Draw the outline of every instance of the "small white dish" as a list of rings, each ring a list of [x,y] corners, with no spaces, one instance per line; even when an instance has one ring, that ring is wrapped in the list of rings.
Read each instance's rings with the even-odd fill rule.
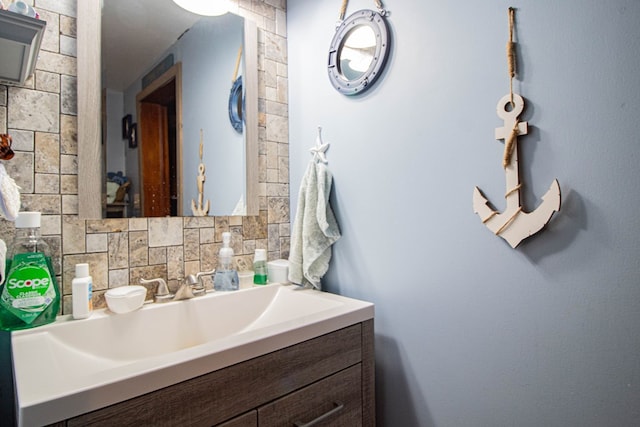
[[[129,286],[125,286],[109,289],[105,294],[105,296],[108,308],[114,313],[121,314],[130,312],[140,308],[144,303],[147,291],[145,287],[140,285],[133,285]]]
[[[285,284],[289,283],[288,276],[289,265],[289,261],[284,259],[280,259],[276,260],[267,262],[267,269],[268,271],[267,276],[270,283],[281,283]]]

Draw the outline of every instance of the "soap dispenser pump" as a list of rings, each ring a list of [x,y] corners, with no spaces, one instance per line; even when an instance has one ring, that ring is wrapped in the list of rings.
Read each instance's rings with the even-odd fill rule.
[[[220,250],[218,260],[218,267],[215,271],[214,280],[214,291],[231,291],[239,289],[239,279],[237,271],[233,268],[232,261],[234,253],[233,249],[230,247],[231,235],[228,231],[222,234],[223,240],[223,246]]]

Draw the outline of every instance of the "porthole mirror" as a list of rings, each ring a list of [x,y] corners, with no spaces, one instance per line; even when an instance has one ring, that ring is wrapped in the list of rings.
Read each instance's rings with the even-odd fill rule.
[[[345,95],[356,95],[371,87],[383,70],[389,53],[389,34],[385,17],[387,11],[359,10],[340,23],[332,40],[329,52],[328,65],[328,74],[333,87],[339,92]]]
[[[230,92],[228,108],[230,123],[237,132],[242,133],[243,127],[243,121],[244,101],[242,80],[242,76],[239,76],[234,82]]]

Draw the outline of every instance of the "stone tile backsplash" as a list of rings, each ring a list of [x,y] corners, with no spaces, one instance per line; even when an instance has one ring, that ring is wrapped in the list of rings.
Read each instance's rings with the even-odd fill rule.
[[[78,220],[78,201],[76,61],[76,0],[28,0],[47,23],[35,73],[24,85],[0,84],[0,132],[12,134],[15,157],[2,163],[21,188],[22,210],[42,211],[42,233],[54,250],[54,265],[63,295],[62,314],[71,314],[71,285],[75,263],[88,262],[94,282],[94,307],[105,307],[104,292],[109,288],[138,283],[140,278],[164,277],[171,288],[176,288],[184,276],[216,267],[223,232],[231,231],[237,269],[251,269],[255,248],[267,248],[270,260],[288,256],[290,239],[286,26],[286,0],[234,0],[234,12],[256,22],[259,30],[259,149],[260,213],[254,217],[203,217]],[[14,223],[0,219],[0,235],[9,245],[14,233]]]

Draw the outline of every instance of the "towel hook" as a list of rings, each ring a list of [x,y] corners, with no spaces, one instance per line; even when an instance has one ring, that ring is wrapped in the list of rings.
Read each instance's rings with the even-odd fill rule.
[[[329,164],[325,154],[331,144],[323,142],[321,133],[322,131],[322,127],[318,125],[318,134],[316,139],[316,143],[315,147],[311,148],[310,151],[313,155],[313,159],[316,163],[321,162],[325,164]]]

